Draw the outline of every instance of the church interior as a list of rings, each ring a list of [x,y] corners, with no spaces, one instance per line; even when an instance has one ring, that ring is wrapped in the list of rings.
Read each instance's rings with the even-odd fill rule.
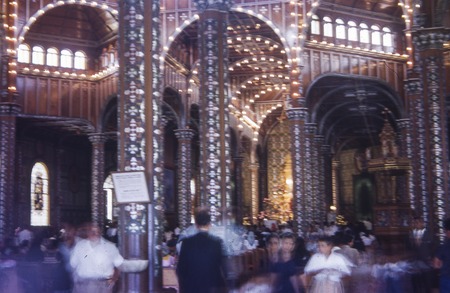
[[[135,0],[0,0],[0,51],[0,239],[8,239],[17,228],[28,225],[38,232],[50,227],[57,230],[69,223],[76,225],[91,221],[105,228],[117,223],[120,252],[127,258],[148,260],[148,270],[121,276],[122,292],[158,292],[163,283],[161,246],[165,231],[185,230],[192,224],[195,207],[206,206],[211,212],[213,225],[222,226],[235,225],[249,227],[267,222],[290,226],[298,236],[305,236],[313,223],[370,221],[381,248],[388,252],[401,250],[408,239],[412,218],[421,218],[432,232],[436,243],[444,241],[443,221],[450,216],[449,114],[450,90],[450,0]],[[114,177],[131,173],[144,174],[147,200],[117,199]]]

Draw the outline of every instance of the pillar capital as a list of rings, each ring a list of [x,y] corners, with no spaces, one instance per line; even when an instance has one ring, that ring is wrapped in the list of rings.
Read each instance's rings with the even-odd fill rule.
[[[0,116],[15,116],[21,112],[21,106],[17,104],[13,103],[8,103],[8,102],[6,103],[0,103]]]
[[[89,141],[94,144],[99,143],[104,143],[106,141],[107,137],[107,136],[102,133],[92,133],[88,135],[88,137]]]
[[[174,131],[175,133],[176,138],[179,140],[192,140],[193,136],[194,138],[195,133],[193,130],[189,129],[178,129]]]
[[[418,51],[423,51],[433,49],[437,49],[439,50],[444,49],[444,44],[449,40],[450,36],[450,30],[443,28],[438,28],[430,29],[420,29],[413,31],[413,37],[412,41]]]
[[[301,120],[306,121],[308,114],[307,108],[303,108],[291,108],[286,110],[286,114],[289,120],[294,121],[299,121]]]
[[[421,79],[417,78],[410,78],[405,80],[404,87],[407,94],[408,95],[416,95],[422,93],[423,89],[423,83]]]

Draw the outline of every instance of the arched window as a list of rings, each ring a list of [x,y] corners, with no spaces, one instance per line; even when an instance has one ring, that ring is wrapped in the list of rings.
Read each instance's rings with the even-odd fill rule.
[[[32,50],[32,63],[35,64],[40,65],[44,65],[44,50],[42,47],[38,46],[34,46]]]
[[[82,69],[82,70],[86,69],[86,57],[85,53],[81,51],[76,51],[74,57],[74,68],[77,69]]]
[[[106,205],[106,219],[112,221],[113,221],[113,218],[119,216],[114,214],[114,200],[113,193],[114,187],[111,174],[105,180],[103,186],[103,190],[105,191],[106,197],[106,201],[105,199]]]
[[[63,49],[62,51],[61,49],[61,59],[60,66],[66,68],[72,68],[73,66],[73,56],[71,51],[67,49]]]
[[[358,37],[357,26],[355,22],[353,21],[349,21],[348,24],[348,40],[351,41],[358,41]]]
[[[336,38],[341,39],[346,39],[346,28],[343,20],[341,19],[336,19]]]
[[[58,66],[58,53],[57,49],[53,48],[49,48],[48,50],[47,48],[46,64],[49,66]]]
[[[383,27],[382,32],[383,30],[383,46],[390,47],[394,46],[393,45],[393,38],[392,33],[390,29],[386,27]]]
[[[320,21],[318,16],[317,15],[313,15],[312,17],[311,26],[311,34],[320,35],[321,32],[320,27]]]
[[[360,42],[363,43],[368,43],[370,42],[368,26],[365,23],[361,23],[360,26]]]
[[[25,63],[30,63],[30,47],[26,44],[20,44],[18,48],[18,62]]]
[[[378,26],[374,25],[372,25],[371,28],[372,32],[371,33],[371,37],[372,37],[371,41],[373,45],[381,45],[381,37],[380,28]]]
[[[30,191],[31,207],[30,221],[32,226],[47,226],[50,224],[49,213],[50,209],[49,204],[50,203],[48,189],[49,185],[49,181],[48,170],[45,164],[41,162],[36,162],[31,171],[31,187]]]
[[[109,53],[109,66],[114,66],[116,61],[115,58],[115,52],[112,50],[110,50]]]
[[[323,19],[324,23],[323,26],[324,32],[324,36],[329,37],[333,37],[333,26],[332,21],[330,17],[324,17]]]

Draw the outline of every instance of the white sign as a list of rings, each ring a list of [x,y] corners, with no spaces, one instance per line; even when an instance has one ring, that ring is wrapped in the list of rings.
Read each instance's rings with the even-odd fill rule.
[[[111,174],[112,176],[115,192],[117,202],[120,203],[148,202],[150,201],[145,174],[146,173],[138,171],[136,172],[114,172]]]

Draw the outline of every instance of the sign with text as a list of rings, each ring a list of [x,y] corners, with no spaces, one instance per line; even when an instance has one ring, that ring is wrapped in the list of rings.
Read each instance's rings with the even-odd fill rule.
[[[148,191],[147,184],[144,172],[115,172],[111,173],[113,181],[117,203],[149,202],[150,200]]]

